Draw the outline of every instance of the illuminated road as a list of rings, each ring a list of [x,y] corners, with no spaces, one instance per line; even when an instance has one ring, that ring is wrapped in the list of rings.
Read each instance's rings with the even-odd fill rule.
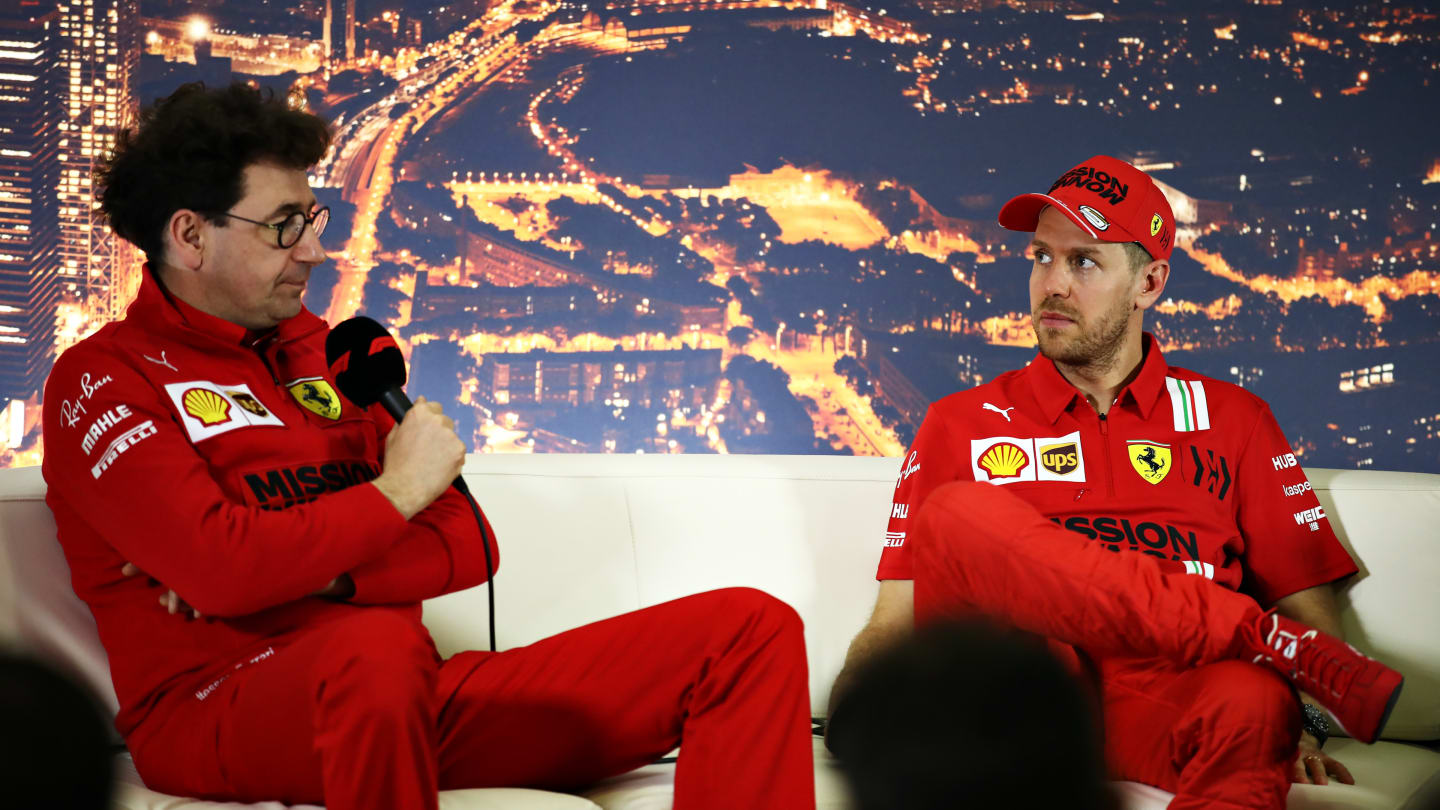
[[[1210,253],[1194,246],[1195,235],[1182,230],[1177,233],[1176,246],[1188,254],[1210,273],[1247,287],[1259,293],[1273,293],[1287,304],[1304,297],[1319,296],[1334,307],[1349,303],[1363,307],[1370,318],[1377,323],[1383,321],[1386,315],[1385,301],[1423,294],[1440,292],[1440,272],[1415,270],[1399,279],[1376,274],[1357,282],[1342,277],[1320,278],[1305,276],[1286,278],[1264,275],[1248,278],[1234,269],[1217,253]]]
[[[463,93],[477,92],[504,71],[525,48],[517,46],[512,29],[516,20],[501,6],[470,27],[480,30],[451,37],[453,52],[403,80],[396,90],[370,107],[344,129],[359,144],[342,147],[336,160],[325,168],[325,185],[341,188],[357,210],[350,238],[336,260],[340,276],[325,317],[332,324],[353,316],[360,306],[365,278],[374,265],[376,220],[388,208],[388,196],[394,181],[394,163],[404,138],[420,129]],[[410,104],[397,115],[393,115],[397,104]],[[448,77],[435,81],[448,71]]]
[[[625,39],[573,25],[551,24],[522,46],[512,32],[520,19],[512,14],[513,3],[495,6],[482,18],[443,42],[431,46],[415,65],[397,72],[398,87],[337,127],[337,150],[316,168],[315,183],[338,189],[357,209],[352,231],[343,248],[333,254],[339,277],[325,316],[332,324],[350,317],[361,307],[364,282],[375,263],[377,218],[387,211],[397,155],[404,141],[463,96],[483,91],[491,82],[527,68],[531,57],[556,46],[602,53],[621,53],[629,46]],[[775,350],[764,339],[752,342],[750,354],[769,360],[789,374],[791,393],[816,401],[815,435],[826,442],[832,435],[859,453],[897,455],[904,451],[893,432],[879,424],[868,397],[859,396],[832,367],[838,355],[819,349]],[[597,187],[612,183],[634,197],[645,192],[593,168],[593,161],[574,152],[576,137],[539,113],[546,101],[563,103],[575,94],[584,78],[583,64],[566,70],[531,100],[525,123],[542,148],[559,161],[559,186],[576,185],[577,196],[606,205],[652,236],[674,234],[676,224],[657,215],[644,218]],[[841,189],[823,175],[774,205],[777,220],[789,226],[777,239],[808,231],[815,222],[840,221],[846,231],[821,235],[827,242],[875,244],[887,235],[856,201],[852,189]],[[733,305],[719,334],[699,333],[648,342],[653,349],[672,344],[725,345],[725,329],[749,323]],[[492,451],[528,451],[535,443],[512,428],[491,423],[481,428]],[[922,244],[908,233],[890,240],[918,254],[978,249],[960,233],[935,245]],[[743,183],[736,196],[778,193],[786,177],[754,177]],[[675,429],[699,429],[716,449],[724,450],[708,414],[695,424],[675,424]],[[775,3],[728,2],[705,5],[706,9],[776,7]],[[738,267],[717,261],[715,282],[721,283]],[[557,6],[549,4],[526,17],[540,19]],[[475,185],[454,183],[450,190],[477,190]],[[671,236],[689,247],[692,238],[676,234]],[[618,340],[642,349],[648,341]],[[714,410],[719,411],[728,397],[718,396]],[[530,345],[553,342],[536,335]],[[718,259],[724,247],[707,246]]]

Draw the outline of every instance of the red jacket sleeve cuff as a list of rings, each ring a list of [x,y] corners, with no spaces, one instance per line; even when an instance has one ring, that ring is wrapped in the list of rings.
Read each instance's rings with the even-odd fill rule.
[[[393,546],[390,551],[350,571],[356,592],[347,600],[359,604],[395,604],[415,601],[415,594],[442,593],[451,576],[452,568],[449,549],[436,533],[427,527],[411,524],[405,536]]]

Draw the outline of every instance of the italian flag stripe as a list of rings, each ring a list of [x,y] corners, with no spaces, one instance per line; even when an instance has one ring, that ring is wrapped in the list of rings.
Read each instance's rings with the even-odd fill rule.
[[[1181,380],[1166,377],[1167,389],[1171,399],[1175,430],[1185,432],[1209,429],[1208,404],[1202,381]]]
[[[1196,430],[1208,430],[1210,426],[1208,415],[1208,403],[1202,381],[1196,380],[1186,382],[1191,391],[1195,420]]]

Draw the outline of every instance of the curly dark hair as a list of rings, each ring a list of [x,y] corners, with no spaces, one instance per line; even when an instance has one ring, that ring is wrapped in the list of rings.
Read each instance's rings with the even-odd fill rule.
[[[317,163],[329,147],[332,135],[326,121],[308,112],[290,109],[283,100],[238,81],[223,88],[208,89],[201,83],[188,83],[141,111],[138,127],[120,131],[114,151],[96,170],[98,208],[115,232],[139,247],[153,264],[158,264],[164,253],[163,232],[175,210],[190,209],[215,222],[242,198],[244,169],[261,161],[303,170]]]

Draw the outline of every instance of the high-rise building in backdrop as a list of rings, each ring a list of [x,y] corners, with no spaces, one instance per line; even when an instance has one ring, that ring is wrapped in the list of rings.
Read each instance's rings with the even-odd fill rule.
[[[113,148],[118,131],[131,125],[138,115],[137,70],[141,52],[139,0],[59,0],[57,7],[62,110],[58,143],[59,165],[58,204],[60,275],[65,291],[77,298],[91,325],[121,316],[139,284],[139,253],[97,220],[93,208],[93,172],[97,163]]]
[[[34,2],[0,8],[0,407],[14,400],[26,400],[39,391],[53,361],[58,267],[57,183],[59,178],[58,135],[60,115],[57,13]]]
[[[342,60],[347,63],[353,61],[356,56],[356,0],[343,0],[344,10],[343,16],[336,15],[335,5],[342,0],[325,0],[325,9],[322,27],[322,40],[325,57],[332,65]]]

